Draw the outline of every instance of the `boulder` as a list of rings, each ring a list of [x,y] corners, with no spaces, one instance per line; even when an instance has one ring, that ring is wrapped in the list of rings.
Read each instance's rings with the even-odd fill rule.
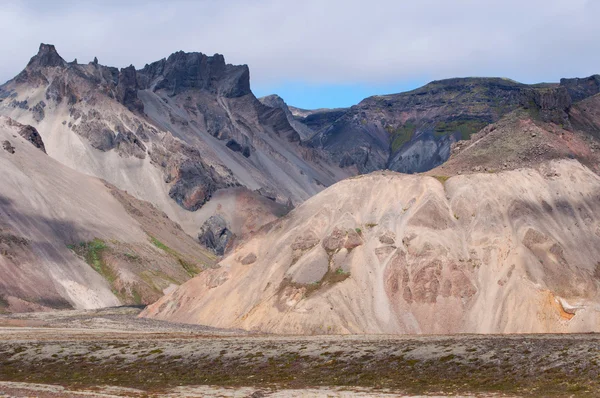
[[[213,215],[203,224],[198,235],[199,242],[218,255],[223,255],[231,242],[234,235],[230,230],[228,224],[222,216],[218,215]]]
[[[3,149],[10,153],[10,154],[14,154],[15,153],[15,149],[10,142],[11,141],[6,140],[2,143],[3,145]]]
[[[255,263],[257,259],[257,257],[254,253],[250,253],[244,257],[241,261],[242,264],[245,265],[249,265]]]

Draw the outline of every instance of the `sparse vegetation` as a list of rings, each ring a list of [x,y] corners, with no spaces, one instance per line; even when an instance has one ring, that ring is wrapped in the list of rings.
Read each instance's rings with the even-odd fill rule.
[[[329,340],[317,337],[303,338],[298,335],[282,344],[268,336],[232,342],[227,339],[200,338],[173,341],[171,336],[148,338],[116,337],[122,341],[104,338],[91,340],[59,341],[50,339],[26,345],[21,341],[4,341],[0,346],[0,367],[3,371],[0,380],[31,383],[58,384],[74,388],[93,388],[102,384],[141,389],[153,396],[167,389],[181,386],[208,385],[229,387],[256,386],[267,388],[353,387],[382,388],[401,395],[456,395],[543,396],[552,397],[575,396],[597,396],[600,386],[594,351],[588,349],[597,345],[597,339],[591,335],[579,338],[512,336],[508,338],[480,336],[475,338],[434,337],[405,339],[385,339],[365,337]],[[316,330],[335,334],[335,328],[323,324]],[[480,355],[487,352],[494,352],[491,357]]]
[[[413,122],[407,121],[404,125],[400,126],[394,130],[392,127],[388,128],[388,132],[390,133],[391,137],[391,146],[392,152],[398,151],[405,143],[409,142],[415,133],[417,129],[416,125]]]
[[[190,276],[194,276],[200,273],[202,271],[195,265],[190,263],[183,258],[180,254],[163,243],[153,236],[149,236],[151,241],[153,245],[162,250],[176,259],[179,263]]]
[[[114,272],[103,260],[102,254],[107,248],[107,244],[101,239],[95,237],[92,241],[86,242],[81,242],[76,245],[69,245],[68,247],[81,257],[111,284],[115,281],[116,277]]]
[[[198,267],[183,260],[182,258],[178,257],[177,259],[179,263],[190,276],[194,276],[200,273],[201,271]]]
[[[139,256],[135,254],[131,253],[124,253],[124,254],[128,259],[133,260],[138,260],[139,258]]]
[[[289,278],[285,278],[281,283],[279,288],[279,292],[284,291],[286,287],[292,287],[298,289],[304,289],[304,297],[306,298],[310,296],[315,292],[341,282],[345,280],[351,276],[351,272],[347,272],[340,268],[333,270],[330,268],[321,279],[321,280],[306,284],[294,282]]]
[[[324,286],[332,285],[343,281],[350,277],[350,272],[345,272],[342,268],[338,268],[334,271],[330,269],[328,271],[321,280],[321,285]]]
[[[3,296],[0,296],[0,314],[4,313],[6,312],[8,307],[9,307],[9,304]]]
[[[445,184],[445,182],[451,177],[449,176],[433,176],[433,178],[437,179],[440,183]]]
[[[176,253],[171,249],[153,236],[150,236],[150,239],[153,244],[158,248],[170,254],[175,255]]]
[[[441,363],[442,362],[445,362],[453,360],[455,357],[455,355],[454,354],[451,354],[444,356],[440,358]]]
[[[533,120],[540,121],[541,117],[539,108],[533,99],[530,99],[526,107],[526,109],[529,115]]]
[[[437,124],[434,130],[434,134],[439,137],[454,133],[459,132],[462,140],[466,140],[470,139],[471,135],[476,133],[486,126],[488,123],[484,121],[480,120],[470,119],[466,119],[466,120],[442,121]]]
[[[133,300],[133,302],[137,305],[143,304],[143,302],[141,296],[135,288],[132,288],[131,291],[131,296]]]
[[[103,239],[96,238],[88,242],[81,242],[77,244],[67,246],[72,250],[94,269],[97,272],[111,285],[111,290],[114,295],[118,297],[121,302],[125,303],[142,304],[143,300],[139,291],[133,286],[127,288],[122,286],[118,288],[119,284],[117,282],[118,276],[111,266],[106,262],[104,257],[106,252],[112,250]],[[124,253],[125,257],[133,256],[138,257],[129,253]],[[114,244],[118,244],[118,242],[111,242]]]

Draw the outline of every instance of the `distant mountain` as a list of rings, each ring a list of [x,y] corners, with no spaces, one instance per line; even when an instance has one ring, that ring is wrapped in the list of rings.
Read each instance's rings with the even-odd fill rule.
[[[600,92],[600,76],[596,75],[583,79],[562,79],[560,83],[550,84],[525,85],[508,79],[496,78],[459,78],[435,81],[413,91],[397,94],[369,97],[349,109],[323,110],[312,111],[298,110],[295,114],[288,110],[288,119],[291,113],[294,120],[311,129],[312,133],[307,145],[327,152],[340,167],[356,167],[361,174],[384,168],[407,173],[424,172],[442,164],[449,158],[452,144],[460,140],[466,140],[485,127],[500,120],[503,116],[518,109],[533,110],[541,120],[571,129],[570,112],[574,104]],[[283,99],[270,104],[285,109]]]

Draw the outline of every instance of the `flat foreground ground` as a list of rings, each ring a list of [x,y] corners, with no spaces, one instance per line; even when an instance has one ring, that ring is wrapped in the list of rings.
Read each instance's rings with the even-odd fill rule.
[[[219,396],[254,397],[313,396],[317,397],[416,396],[600,396],[600,335],[521,335],[499,336],[466,335],[444,336],[268,336],[135,319],[137,309],[115,309],[92,312],[71,311],[55,313],[0,316],[0,397],[146,397],[183,396],[198,397]]]

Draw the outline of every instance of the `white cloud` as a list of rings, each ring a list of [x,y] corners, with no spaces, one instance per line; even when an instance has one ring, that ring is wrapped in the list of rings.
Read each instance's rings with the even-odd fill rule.
[[[38,1],[3,3],[0,46],[3,56],[0,65],[0,80],[7,80],[20,71],[35,52],[40,42],[55,44],[60,54],[67,60],[77,57],[80,62],[88,62],[96,55],[101,63],[122,67],[132,63],[137,67],[164,57],[177,50],[223,53],[229,63],[249,63],[253,84],[274,84],[285,81],[304,81],[316,84],[358,83],[363,84],[384,84],[419,79],[430,79],[457,76],[505,76],[528,82],[556,80],[562,76],[585,76],[600,72],[600,27],[596,20],[600,12],[600,2],[592,0],[369,0],[306,0],[300,1],[272,0],[174,1],[91,2],[55,2]]]

